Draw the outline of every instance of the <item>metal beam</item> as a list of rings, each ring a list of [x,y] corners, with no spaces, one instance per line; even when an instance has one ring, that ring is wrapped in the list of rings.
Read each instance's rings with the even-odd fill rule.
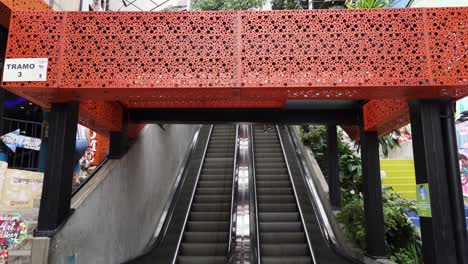
[[[385,235],[383,211],[381,179],[380,174],[378,133],[361,130],[361,150],[362,162],[363,184],[364,206],[366,234],[366,250],[369,255],[377,257],[383,257],[386,255],[385,244]]]
[[[128,121],[126,113],[124,111],[122,123],[122,127],[121,131],[115,132],[110,132],[109,158],[112,159],[119,159],[123,157],[127,151],[128,144],[127,139],[128,141]]]
[[[327,148],[328,156],[327,154],[328,162],[328,177],[329,193],[329,197],[331,205],[335,208],[340,208],[341,200],[340,190],[339,173],[339,155],[337,145],[338,140],[337,139],[337,129],[336,125],[327,125]]]
[[[78,119],[79,106],[78,102],[71,102],[67,103],[53,103],[49,118],[49,124],[50,124],[46,166],[44,177],[43,188],[41,199],[38,223],[35,236],[52,236],[65,222],[72,212],[70,207],[71,203],[74,157]]]
[[[358,124],[360,111],[356,110],[352,110],[344,111],[340,109],[315,109],[311,110],[307,109],[292,109],[260,108],[216,108],[212,109],[129,109],[129,121],[139,123],[231,123],[244,122],[293,124],[306,123],[325,123],[338,125],[339,124],[347,125]]]
[[[409,102],[411,123],[413,135],[413,147],[417,186],[428,183],[431,213],[431,217],[420,217],[421,230],[424,262],[428,264],[455,263],[468,263],[466,248],[466,228],[458,166],[458,162],[454,132],[452,102],[448,100],[413,100]]]

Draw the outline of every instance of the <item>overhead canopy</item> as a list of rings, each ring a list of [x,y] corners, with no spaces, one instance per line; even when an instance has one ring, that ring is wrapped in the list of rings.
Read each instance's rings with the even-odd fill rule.
[[[6,58],[25,58],[34,57],[49,58],[47,82],[3,82],[4,87],[45,107],[51,102],[72,100],[118,102],[111,110],[120,111],[120,104],[128,108],[282,108],[287,100],[372,100],[364,107],[367,129],[382,131],[388,129],[388,124],[406,115],[406,100],[414,98],[459,98],[468,94],[468,8],[418,9],[403,9],[278,11],[210,12],[13,12]],[[103,117],[111,124],[116,122],[121,115]],[[382,115],[373,116],[373,112],[385,109]],[[404,105],[399,107],[388,107],[387,103]],[[371,99],[387,99],[387,101],[375,101]]]

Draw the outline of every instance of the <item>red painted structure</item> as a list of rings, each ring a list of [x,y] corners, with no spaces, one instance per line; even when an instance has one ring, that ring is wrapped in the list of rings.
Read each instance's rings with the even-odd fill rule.
[[[407,100],[413,98],[459,98],[468,95],[468,8],[416,9],[406,9],[278,11],[212,12],[160,12],[144,13],[122,12],[45,12],[13,11],[6,58],[49,57],[48,81],[23,83],[3,82],[2,86],[44,107],[53,102],[76,100],[83,102],[81,119],[90,127],[99,131],[119,131],[122,118],[122,105],[128,108],[187,108],[282,107],[286,100],[343,100],[372,99],[364,106],[365,128],[383,134],[408,122]]]

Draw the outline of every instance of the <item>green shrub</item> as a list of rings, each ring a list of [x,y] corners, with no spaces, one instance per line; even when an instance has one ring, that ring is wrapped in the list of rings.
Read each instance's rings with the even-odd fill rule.
[[[417,264],[422,263],[421,250],[421,242],[419,233],[414,226],[409,220],[405,212],[416,210],[415,202],[404,198],[390,188],[383,188],[382,198],[385,228],[386,249],[390,256],[389,258],[399,264]],[[349,143],[345,143],[339,140],[338,144],[339,160],[340,184],[342,195],[342,207],[337,216],[338,221],[344,225],[345,235],[348,239],[354,241],[357,246],[363,250],[366,248],[366,235],[364,213],[364,205],[362,195],[362,163],[360,157],[356,156],[355,152]],[[310,132],[300,131],[304,144],[310,147],[322,171],[326,171],[327,161],[326,128],[323,126],[312,126]],[[342,132],[340,132],[338,137],[342,138]]]

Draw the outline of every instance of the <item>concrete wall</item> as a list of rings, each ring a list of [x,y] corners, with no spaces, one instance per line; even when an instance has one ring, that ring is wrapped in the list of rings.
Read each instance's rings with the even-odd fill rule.
[[[72,203],[77,206],[76,211],[62,229],[51,240],[48,263],[57,264],[73,263],[77,264],[108,263],[120,263],[139,255],[152,237],[165,204],[169,199],[169,193],[198,126],[180,125],[167,125],[164,132],[157,125],[147,125],[141,133],[137,141],[121,160],[112,161],[97,175],[91,179],[96,181],[93,190],[83,190],[85,195],[79,193]],[[68,261],[74,257],[74,262]]]

